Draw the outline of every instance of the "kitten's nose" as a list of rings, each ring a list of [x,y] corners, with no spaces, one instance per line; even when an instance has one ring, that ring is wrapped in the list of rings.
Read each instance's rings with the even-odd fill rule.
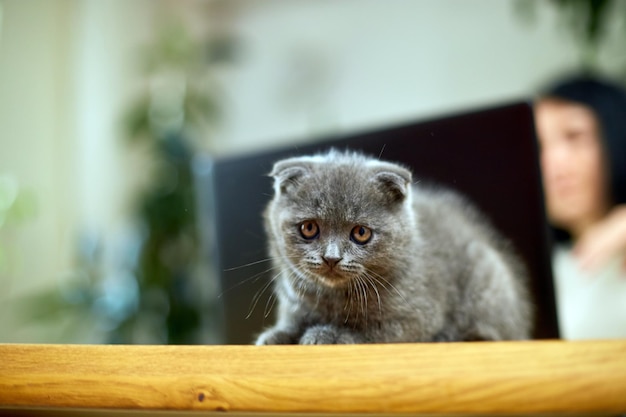
[[[331,268],[332,268],[342,260],[342,258],[338,257],[326,256],[322,256],[323,261]]]

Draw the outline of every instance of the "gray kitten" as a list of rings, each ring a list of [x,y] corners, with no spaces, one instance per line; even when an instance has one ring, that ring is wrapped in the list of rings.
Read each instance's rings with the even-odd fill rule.
[[[531,309],[526,288],[526,275],[522,264],[511,251],[510,246],[464,198],[453,192],[435,188],[429,189],[411,184],[411,172],[401,166],[356,154],[333,151],[327,154],[286,159],[276,163],[271,174],[275,180],[275,195],[264,213],[271,255],[277,272],[274,283],[279,306],[277,323],[259,336],[255,344],[316,344],[528,339],[531,331]]]

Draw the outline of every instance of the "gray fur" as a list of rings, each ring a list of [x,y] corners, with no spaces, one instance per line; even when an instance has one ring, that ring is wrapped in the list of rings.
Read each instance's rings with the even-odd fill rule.
[[[466,199],[448,190],[411,185],[411,172],[401,166],[355,154],[332,151],[328,154],[287,159],[276,163],[271,174],[275,180],[275,195],[264,213],[270,251],[277,274],[274,283],[279,306],[277,323],[258,337],[256,344],[298,344],[366,343],[528,339],[531,331],[531,307],[528,299],[525,270],[505,239],[501,237]],[[359,245],[350,239],[351,230],[358,224],[374,230],[369,243]],[[298,225],[311,219],[319,225],[319,235],[310,241],[301,236]],[[331,269],[324,257],[342,259]]]

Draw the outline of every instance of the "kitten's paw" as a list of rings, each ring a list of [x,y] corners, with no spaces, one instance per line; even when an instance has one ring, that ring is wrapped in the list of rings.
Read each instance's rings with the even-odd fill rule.
[[[259,335],[255,342],[255,345],[266,345],[289,344],[296,344],[297,340],[293,333],[283,329],[274,328],[270,328]]]
[[[327,344],[354,344],[360,342],[357,337],[353,334],[344,330],[341,330],[333,326],[327,325],[321,325],[309,328],[300,339],[299,343],[304,345]]]

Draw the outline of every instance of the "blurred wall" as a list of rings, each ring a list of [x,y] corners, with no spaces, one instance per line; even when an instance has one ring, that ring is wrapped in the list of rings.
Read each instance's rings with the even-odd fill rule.
[[[0,37],[0,174],[8,174],[19,183],[21,190],[34,196],[36,213],[22,223],[2,228],[2,244],[9,248],[10,263],[0,276],[3,289],[0,295],[0,341],[18,341],[37,342],[58,340],[58,329],[23,325],[15,315],[15,308],[23,296],[54,286],[68,278],[74,271],[79,237],[87,235],[106,240],[125,223],[134,181],[127,149],[120,138],[120,118],[134,87],[138,83],[137,64],[133,59],[138,42],[144,41],[147,1],[47,0],[5,0],[0,3],[3,15]]]
[[[71,237],[75,212],[72,202],[76,193],[71,176],[71,166],[74,161],[71,109],[73,97],[71,83],[73,69],[71,57],[71,43],[75,14],[73,0],[51,2],[47,1],[2,1],[3,14],[0,41],[0,172],[13,175],[22,187],[33,191],[39,204],[36,216],[12,236],[11,245],[16,256],[12,274],[3,277],[3,296],[33,289],[56,277],[71,265],[71,247],[66,243]]]
[[[223,131],[215,145],[220,151],[245,150],[280,142],[286,143],[329,132],[362,128],[433,115],[528,96],[546,79],[577,64],[576,50],[548,3],[539,1],[525,2],[535,17],[529,21],[524,19],[519,2],[492,0],[469,1],[459,0],[428,1],[400,0],[389,2],[366,0],[318,1],[280,1],[245,2],[235,23],[235,32],[242,45],[240,64],[224,78],[226,115]]]

